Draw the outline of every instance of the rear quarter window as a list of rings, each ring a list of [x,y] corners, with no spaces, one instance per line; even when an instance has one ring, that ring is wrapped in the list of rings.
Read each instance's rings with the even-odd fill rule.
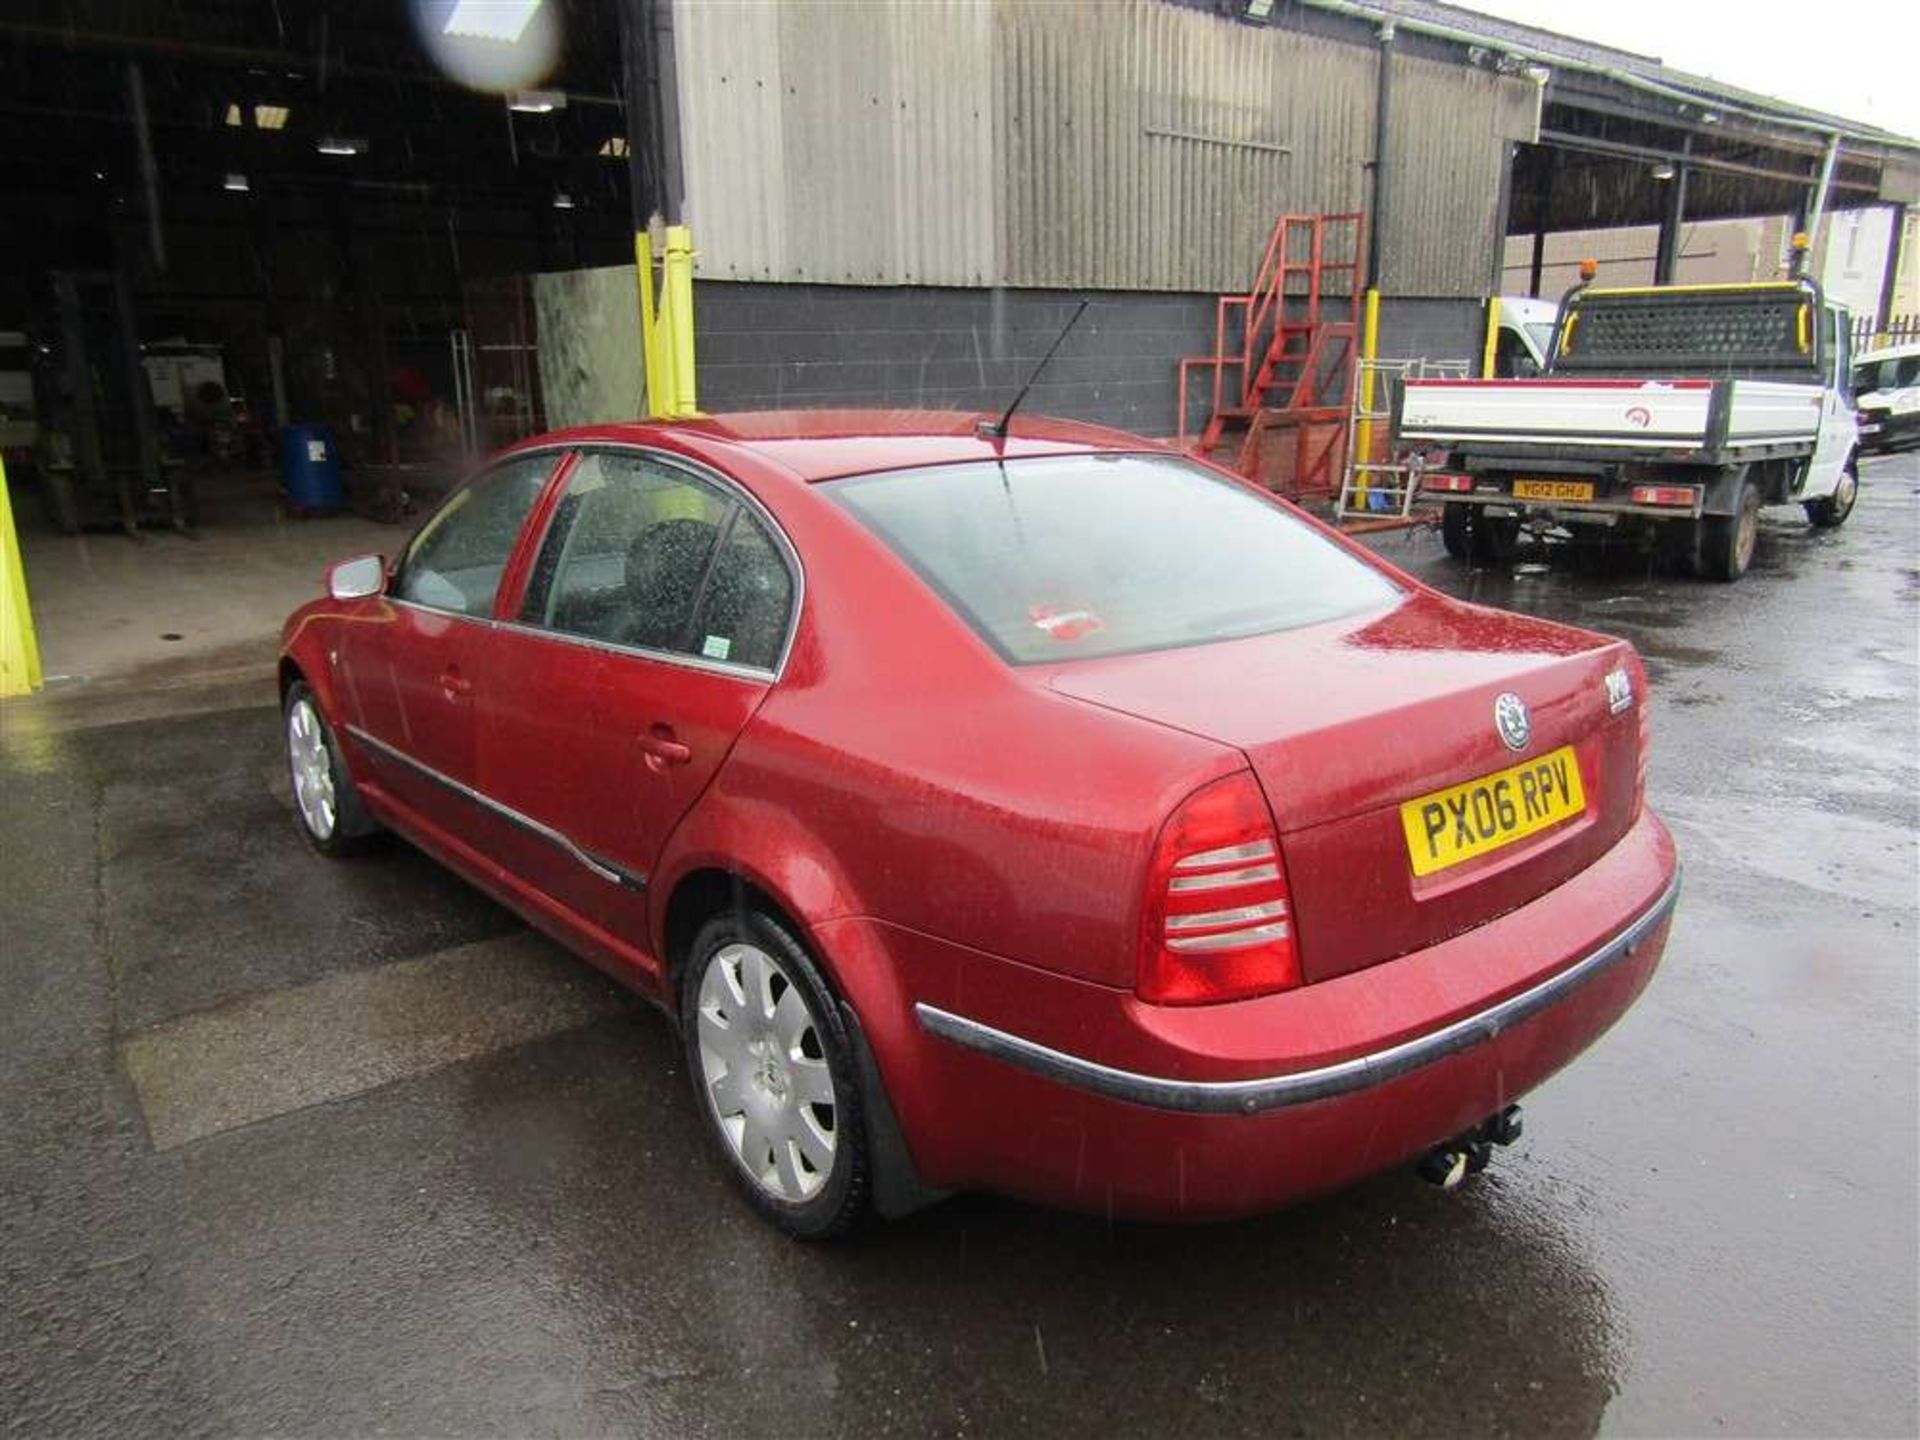
[[[1280,507],[1180,457],[1100,454],[1026,459],[885,473],[831,482],[828,492],[910,566],[1005,659],[1020,665],[1173,648],[1288,629],[1388,606],[1402,594],[1389,579]]]

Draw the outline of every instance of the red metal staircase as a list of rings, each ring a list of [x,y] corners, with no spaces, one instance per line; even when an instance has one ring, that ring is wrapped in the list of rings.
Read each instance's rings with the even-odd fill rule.
[[[1364,254],[1361,214],[1284,215],[1275,223],[1250,292],[1217,299],[1215,353],[1178,362],[1179,445],[1222,462],[1249,478],[1289,494],[1334,493],[1340,489],[1348,440],[1348,401],[1357,356]],[[1197,438],[1188,433],[1190,372],[1211,369],[1211,412]],[[1266,443],[1274,433],[1291,433],[1292,447]]]

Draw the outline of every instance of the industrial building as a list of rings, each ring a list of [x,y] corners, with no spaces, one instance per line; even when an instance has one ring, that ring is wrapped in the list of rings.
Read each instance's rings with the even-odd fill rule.
[[[1486,299],[1502,290],[1552,294],[1569,233],[1637,236],[1631,278],[1672,278],[1693,224],[1732,218],[1772,225],[1777,248],[1748,267],[1778,264],[1777,237],[1839,213],[1887,240],[1850,282],[1883,324],[1914,282],[1908,207],[1920,196],[1920,142],[1665,68],[1657,61],[1420,0],[862,0],[710,4],[697,0],[418,0],[406,7],[352,0],[272,7],[217,0],[146,9],[89,0],[22,0],[1,20],[0,351],[5,456],[22,523],[75,527],[215,524],[225,495],[274,503],[285,458],[321,435],[361,512],[396,519],[459,473],[467,457],[558,423],[637,416],[646,406],[635,276],[636,234],[692,231],[698,404],[704,410],[833,405],[993,408],[1003,405],[1084,298],[1089,308],[1028,401],[1033,408],[1158,435],[1197,434],[1222,408],[1208,382],[1232,371],[1220,298],[1250,291],[1279,216],[1323,217],[1321,271],[1279,277],[1290,315],[1311,283],[1341,344],[1323,354],[1316,404],[1344,405],[1362,291],[1378,293],[1377,355],[1461,361],[1479,355]],[[1183,359],[1201,363],[1181,409]]]

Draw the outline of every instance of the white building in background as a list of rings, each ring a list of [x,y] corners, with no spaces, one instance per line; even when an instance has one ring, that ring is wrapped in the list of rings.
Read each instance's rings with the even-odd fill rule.
[[[1828,294],[1858,316],[1876,315],[1888,276],[1889,247],[1898,239],[1902,246],[1900,271],[1895,278],[1890,313],[1897,316],[1920,314],[1915,271],[1920,263],[1920,213],[1908,212],[1900,238],[1893,233],[1897,207],[1874,206],[1830,213],[1823,222],[1815,253],[1815,274]],[[1790,256],[1791,217],[1772,216],[1696,222],[1684,227],[1675,279],[1681,285],[1775,279],[1785,274]],[[1546,237],[1540,295],[1555,299],[1578,280],[1579,260],[1590,257],[1599,261],[1602,284],[1653,284],[1657,226],[1552,233]],[[1521,233],[1505,239],[1502,294],[1528,294],[1533,237]]]

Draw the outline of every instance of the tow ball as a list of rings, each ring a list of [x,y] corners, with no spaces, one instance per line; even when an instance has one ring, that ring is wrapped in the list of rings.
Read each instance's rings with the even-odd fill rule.
[[[1523,1119],[1518,1104],[1506,1107],[1490,1118],[1428,1151],[1417,1164],[1417,1173],[1425,1180],[1444,1189],[1455,1189],[1468,1175],[1481,1173],[1490,1164],[1494,1146],[1511,1146],[1523,1133]]]

